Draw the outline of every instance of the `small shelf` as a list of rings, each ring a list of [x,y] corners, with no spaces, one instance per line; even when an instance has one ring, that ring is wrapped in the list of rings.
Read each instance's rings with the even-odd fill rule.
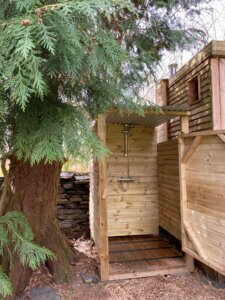
[[[133,177],[128,176],[130,177],[123,176],[125,177],[120,177],[118,178],[118,182],[131,182],[135,181],[135,178]]]

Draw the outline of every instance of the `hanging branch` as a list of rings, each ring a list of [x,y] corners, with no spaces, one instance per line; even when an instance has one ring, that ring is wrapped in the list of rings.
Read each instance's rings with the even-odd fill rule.
[[[4,176],[4,180],[3,184],[0,189],[0,216],[2,216],[4,212],[9,199],[7,196],[8,187],[9,179],[9,174],[6,167],[6,161],[11,158],[13,154],[13,150],[12,149],[6,153],[3,155],[2,155],[0,159],[1,163],[1,168]]]

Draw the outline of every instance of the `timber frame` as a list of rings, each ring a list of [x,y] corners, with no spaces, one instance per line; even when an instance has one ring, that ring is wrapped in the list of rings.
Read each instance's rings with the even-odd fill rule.
[[[109,271],[109,240],[107,226],[107,192],[107,158],[103,156],[98,162],[99,179],[98,184],[99,214],[99,227],[98,238],[96,238],[96,243],[98,239],[98,243],[97,247],[98,249],[99,263],[99,270],[100,276],[102,281],[122,279],[145,277],[151,276],[162,275],[175,274],[186,271],[189,272],[193,271],[193,261],[187,254],[186,261],[186,268],[173,266],[165,268],[158,268],[158,270],[154,270],[148,271],[123,274],[115,274],[111,275]],[[180,116],[181,120],[183,134],[188,132],[188,117],[189,113],[185,111],[181,110],[177,110],[170,108],[168,110],[164,107],[161,111],[154,111],[150,109],[145,113],[148,115],[163,116],[169,118]],[[98,115],[97,124],[97,134],[102,143],[102,145],[106,146],[106,131],[107,113]],[[114,113],[117,111],[114,109],[109,111],[109,113]]]
[[[221,246],[222,248],[225,236],[224,220],[225,218],[225,198],[224,195],[219,209],[216,207],[220,204],[213,201],[213,198],[217,199],[216,191],[214,195],[210,194],[207,199],[207,203],[203,208],[200,200],[202,196],[199,192],[198,196],[194,203],[193,200],[188,192],[189,188],[188,185],[187,172],[192,170],[191,160],[195,154],[197,159],[204,162],[205,158],[201,155],[204,154],[205,148],[211,147],[211,153],[204,156],[210,155],[210,161],[205,178],[209,178],[208,180],[211,184],[211,189],[215,184],[219,190],[225,192],[225,188],[223,183],[219,184],[217,174],[214,173],[213,164],[216,160],[216,154],[225,158],[225,130],[212,130],[196,133],[189,133],[180,135],[179,140],[180,180],[180,196],[182,224],[182,250],[186,253],[189,260],[192,260],[191,264],[193,264],[193,257],[221,274],[225,275],[224,256],[223,254],[217,251],[216,238],[220,242],[221,238]],[[197,230],[198,222],[197,218],[190,218],[190,216],[196,214],[201,220],[201,232],[205,236],[201,236],[200,231]],[[216,233],[215,224],[220,224],[221,221],[221,233]],[[206,191],[208,187],[201,185],[198,190]],[[199,178],[200,171],[198,169],[195,175],[195,179]],[[215,254],[211,252],[211,248],[218,252],[215,258]],[[210,146],[210,142],[214,141],[215,147]],[[213,238],[209,236],[214,232]],[[199,154],[197,153],[199,148],[201,147]],[[204,169],[204,164],[201,165]]]
[[[95,242],[99,257],[99,265],[101,280],[111,280],[135,278],[159,275],[174,274],[181,272],[192,272],[194,268],[194,259],[198,260],[221,274],[225,275],[225,184],[225,87],[224,83],[225,73],[225,41],[213,41],[195,56],[171,78],[162,80],[156,93],[157,103],[162,109],[147,108],[144,116],[124,111],[119,111],[115,108],[98,116],[97,125],[97,133],[103,145],[109,147],[112,153],[111,158],[104,157],[93,164],[94,168],[91,183],[90,212],[91,234]],[[174,262],[166,268],[156,264],[156,268],[129,272],[111,272],[112,251],[117,252],[118,260],[118,245],[126,238],[135,237],[139,234],[158,236],[156,225],[182,242],[182,249],[185,254],[185,263],[179,265]],[[118,195],[118,188],[112,185],[116,183],[121,173],[126,174],[122,166],[126,164],[123,155],[123,143],[121,135],[124,124],[129,124],[131,128],[132,155],[131,159],[135,163],[132,167],[134,171],[139,172],[137,182],[131,183],[131,191],[129,195],[123,193]],[[190,104],[189,97],[195,92],[189,90],[189,81],[198,78],[198,87],[199,97]],[[121,250],[121,258],[126,252],[133,253],[138,249],[130,246]],[[117,246],[113,245],[114,238],[122,238]],[[134,219],[138,220],[142,211],[140,222],[134,226]],[[148,222],[144,224],[142,218],[147,218]],[[144,193],[139,193],[141,187]],[[152,215],[158,213],[157,218]],[[157,141],[154,140],[157,132]]]

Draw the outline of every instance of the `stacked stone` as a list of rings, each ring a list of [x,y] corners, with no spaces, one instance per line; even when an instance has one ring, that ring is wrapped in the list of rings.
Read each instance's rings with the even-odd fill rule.
[[[59,222],[61,228],[65,230],[73,228],[73,233],[81,234],[82,233],[89,234],[89,173],[83,174],[68,172],[62,172],[61,175],[59,190],[59,195],[57,205],[57,214]]]
[[[61,175],[59,187],[59,191],[57,205],[57,215],[61,229],[65,231],[72,230],[73,236],[80,236],[84,234],[89,235],[89,173],[84,174],[69,172],[62,172]],[[0,188],[4,178],[0,176]]]

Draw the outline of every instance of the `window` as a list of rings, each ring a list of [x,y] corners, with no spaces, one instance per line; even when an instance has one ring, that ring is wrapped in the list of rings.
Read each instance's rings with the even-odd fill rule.
[[[200,75],[199,75],[195,77],[188,82],[188,101],[189,105],[193,105],[196,102],[201,100],[200,80]]]

